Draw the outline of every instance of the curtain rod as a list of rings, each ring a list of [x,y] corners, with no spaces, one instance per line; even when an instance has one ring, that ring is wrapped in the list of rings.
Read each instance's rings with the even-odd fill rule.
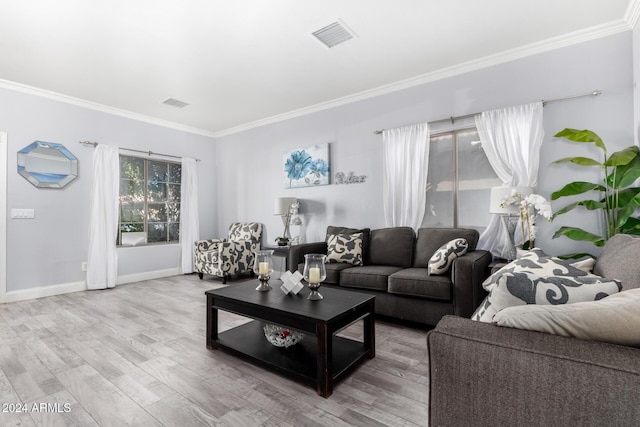
[[[150,151],[146,151],[134,149],[126,148],[119,148],[120,150],[124,150],[134,152],[143,153],[149,155],[149,156],[154,155],[182,159],[182,157],[168,154],[164,154]],[[100,143],[89,141],[79,141],[80,144],[86,145],[90,145],[94,147],[95,147]],[[200,159],[194,159],[199,163]]]
[[[589,93],[561,98],[559,98],[548,100],[542,100],[543,107],[550,103],[579,98],[590,96],[597,96],[603,93],[601,90],[596,90]],[[451,122],[452,125],[455,120],[459,120],[473,117],[480,113],[476,113],[459,116],[453,116],[448,118],[431,121],[427,122],[430,123]],[[378,135],[383,133],[384,129],[374,131],[374,134]]]

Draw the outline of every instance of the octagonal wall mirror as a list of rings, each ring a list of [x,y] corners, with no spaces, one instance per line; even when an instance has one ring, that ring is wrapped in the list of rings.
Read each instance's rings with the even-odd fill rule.
[[[74,180],[78,175],[78,159],[61,144],[41,141],[34,141],[33,143],[25,147],[18,152],[17,166],[18,172],[22,176],[35,186],[41,188],[62,188]]]

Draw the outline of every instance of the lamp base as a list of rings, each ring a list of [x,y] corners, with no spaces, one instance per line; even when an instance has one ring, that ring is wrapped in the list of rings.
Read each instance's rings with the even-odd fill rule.
[[[501,257],[510,262],[516,259],[517,255],[517,250],[515,246],[514,235],[519,219],[519,216],[509,215],[503,215],[502,218],[504,224],[506,228],[508,238],[503,247]]]

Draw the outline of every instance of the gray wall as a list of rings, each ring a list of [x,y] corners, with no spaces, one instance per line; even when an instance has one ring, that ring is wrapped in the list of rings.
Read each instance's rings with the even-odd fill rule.
[[[215,173],[215,142],[210,138],[174,130],[6,89],[0,89],[0,130],[7,132],[9,160],[8,170],[7,225],[7,292],[11,291],[85,281],[85,273],[81,271],[81,263],[86,260],[88,241],[89,207],[92,178],[92,148],[80,145],[78,141],[88,140],[116,146],[198,158],[203,160],[199,163],[201,232],[204,237],[214,233],[216,212],[215,193],[212,184]],[[38,189],[16,173],[16,152],[36,140],[61,143],[79,159],[79,177],[63,189]],[[180,267],[179,244],[119,249],[119,276],[139,274]],[[35,208],[35,219],[10,219],[11,208]]]
[[[35,208],[34,220],[7,219],[8,261],[7,290],[12,291],[85,281],[79,265],[86,260],[89,199],[91,186],[92,149],[77,144],[81,140],[91,140],[113,145],[199,158],[201,238],[225,235],[229,223],[239,220],[254,220],[266,224],[265,243],[270,244],[282,231],[282,221],[272,214],[273,198],[283,196],[295,196],[302,200],[303,234],[308,242],[322,239],[327,225],[383,227],[381,183],[381,137],[373,134],[375,130],[535,101],[567,96],[603,89],[604,95],[551,104],[545,108],[545,129],[538,192],[547,197],[568,180],[597,179],[595,171],[590,175],[569,165],[549,166],[554,159],[583,152],[591,156],[595,151],[553,139],[552,135],[565,127],[590,128],[599,133],[613,151],[634,143],[634,121],[633,58],[632,39],[637,36],[637,30],[537,55],[344,106],[269,125],[214,140],[209,138],[136,121],[10,90],[0,89],[0,130],[8,132],[9,144],[8,208]],[[62,190],[37,189],[16,173],[15,152],[36,140],[62,143],[79,158],[80,178]],[[331,141],[332,172],[354,172],[368,177],[366,183],[293,189],[283,189],[282,152],[310,145]],[[162,246],[119,249],[119,275],[133,275],[179,267],[178,246]],[[588,245],[578,245],[567,239],[550,240],[557,226],[566,224],[579,225],[596,232],[600,226],[594,213],[575,213],[548,224],[542,223],[537,243],[551,254],[593,249]],[[553,208],[557,209],[565,204],[553,202]]]
[[[283,231],[280,219],[271,215],[274,197],[291,196],[302,199],[302,212],[306,213],[304,230],[307,241],[322,240],[327,225],[383,227],[381,180],[381,137],[373,134],[373,130],[472,113],[545,99],[559,98],[601,89],[604,95],[549,104],[545,109],[545,137],[542,150],[538,192],[546,197],[567,182],[582,179],[599,179],[596,170],[589,173],[569,165],[549,166],[553,160],[580,152],[596,156],[596,151],[557,140],[551,136],[565,127],[589,128],[597,132],[613,151],[633,143],[633,102],[632,31],[536,55],[386,95],[219,138],[217,142],[219,160],[216,179],[222,183],[219,196],[226,208],[218,211],[218,228],[223,231],[234,220],[255,220],[266,224],[266,242],[270,243]],[[366,183],[293,189],[283,189],[282,152],[323,142],[331,142],[332,172],[343,171],[369,176]],[[558,218],[553,224],[541,223],[537,244],[552,254],[586,250],[597,252],[590,244],[578,244],[565,238],[552,240],[551,235],[561,225],[578,225],[595,232],[600,230],[596,213],[574,213]],[[551,205],[557,210],[566,203],[560,200]],[[488,204],[477,209],[488,209]]]

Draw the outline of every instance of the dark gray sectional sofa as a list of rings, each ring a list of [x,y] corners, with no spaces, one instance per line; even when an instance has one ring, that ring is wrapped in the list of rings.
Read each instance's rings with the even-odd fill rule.
[[[457,228],[421,228],[416,234],[411,227],[396,227],[371,230],[329,226],[326,234],[363,232],[364,265],[356,266],[345,263],[326,264],[327,277],[321,286],[337,286],[376,295],[376,314],[433,326],[446,314],[470,317],[486,295],[481,285],[487,276],[492,258],[489,252],[475,249],[479,235],[476,230]],[[470,251],[454,260],[450,272],[444,275],[429,275],[427,269],[429,258],[444,244],[459,237],[466,238]],[[327,254],[327,242],[315,242],[290,247],[288,263],[290,271],[302,271],[304,266],[304,255],[310,253]]]

